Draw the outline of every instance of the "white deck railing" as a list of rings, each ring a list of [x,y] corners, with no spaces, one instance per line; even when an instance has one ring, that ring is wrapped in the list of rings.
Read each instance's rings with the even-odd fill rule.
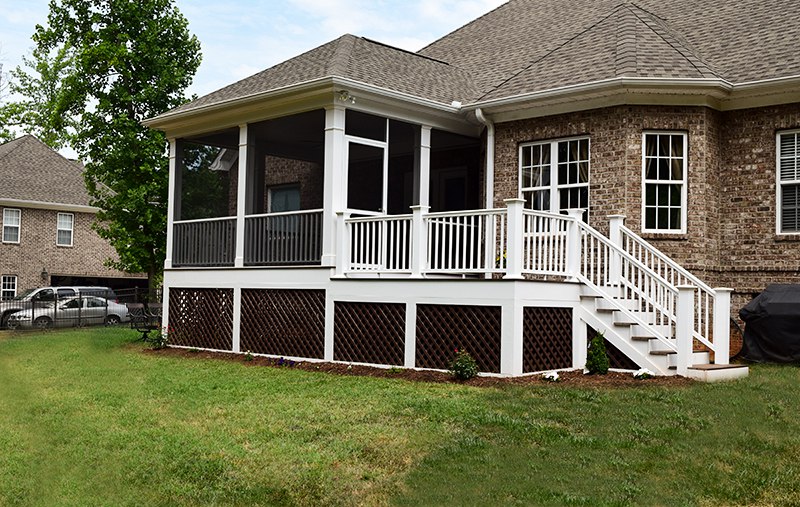
[[[423,219],[427,234],[427,252],[424,272],[429,273],[463,274],[484,273],[504,273],[504,254],[506,247],[507,230],[506,217],[508,212],[504,209],[434,213],[428,214]]]
[[[411,269],[410,259],[412,215],[396,215],[391,216],[352,218],[346,220],[347,237],[351,246],[349,250],[348,271],[359,272],[410,273]]]

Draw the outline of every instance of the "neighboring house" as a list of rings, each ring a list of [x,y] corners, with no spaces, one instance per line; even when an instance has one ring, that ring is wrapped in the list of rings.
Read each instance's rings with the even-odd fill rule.
[[[800,56],[795,45],[800,31],[800,3],[734,2],[513,0],[414,54],[350,34],[147,121],[168,135],[171,145],[171,194],[165,284],[174,345],[376,364],[445,368],[455,346],[476,354],[483,371],[512,375],[584,364],[587,333],[603,331],[620,365],[647,367],[663,374],[707,375],[688,366],[710,358],[693,352],[692,342],[714,351],[717,365],[728,363],[729,317],[770,282],[800,282]]]
[[[2,299],[13,297],[28,289],[51,285],[92,285],[107,286],[117,289],[146,285],[146,278],[108,268],[103,264],[108,258],[116,258],[115,250],[92,229],[97,209],[90,206],[80,164],[63,157],[34,137],[27,135],[0,145],[0,217],[2,221],[2,240],[0,244],[0,281],[2,285]]]

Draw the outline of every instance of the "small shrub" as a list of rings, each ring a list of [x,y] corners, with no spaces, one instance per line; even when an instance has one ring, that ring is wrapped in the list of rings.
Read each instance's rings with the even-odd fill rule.
[[[244,361],[251,362],[249,361],[253,361],[254,357],[252,353],[249,350],[245,352],[244,357]]]
[[[590,374],[606,374],[609,369],[609,361],[605,345],[605,341],[603,333],[597,333],[591,340],[587,354],[586,368]]]
[[[450,363],[449,368],[452,375],[459,380],[468,380],[478,375],[478,366],[476,361],[469,353],[462,349],[456,349],[454,358]]]
[[[388,373],[394,375],[395,375],[399,374],[403,372],[403,368],[397,367],[392,367],[388,369]]]
[[[167,347],[169,339],[169,332],[165,327],[159,334],[152,336],[147,336],[146,341],[150,346],[154,350],[159,350]]]
[[[645,368],[641,368],[641,369],[633,373],[633,377],[640,380],[643,380],[655,377],[655,374],[651,371]]]

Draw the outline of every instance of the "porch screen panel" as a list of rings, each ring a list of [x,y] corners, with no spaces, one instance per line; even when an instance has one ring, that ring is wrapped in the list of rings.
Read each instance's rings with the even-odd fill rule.
[[[361,210],[371,212],[383,212],[383,206],[384,148],[350,142],[349,147],[348,179],[347,186],[347,207],[352,210]]]

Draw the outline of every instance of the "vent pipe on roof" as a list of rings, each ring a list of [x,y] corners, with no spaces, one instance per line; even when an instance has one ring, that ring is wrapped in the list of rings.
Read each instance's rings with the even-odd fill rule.
[[[494,209],[494,169],[495,147],[495,126],[493,122],[485,116],[481,108],[477,108],[475,112],[477,119],[486,126],[487,130],[486,151],[486,167],[485,209]]]

